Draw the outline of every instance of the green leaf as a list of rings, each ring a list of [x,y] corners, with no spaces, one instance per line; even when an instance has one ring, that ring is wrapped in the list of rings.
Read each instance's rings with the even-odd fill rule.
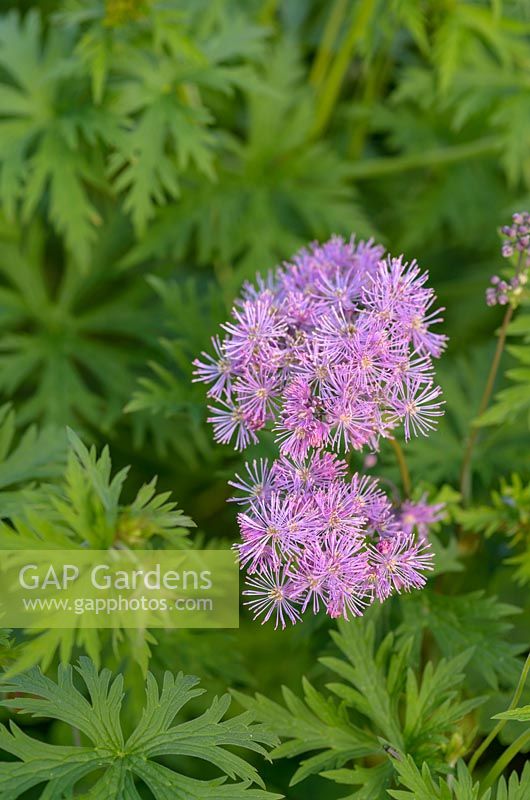
[[[0,392],[20,399],[18,409],[21,422],[41,421],[49,425],[82,424],[102,428],[110,425],[121,411],[134,386],[135,373],[150,352],[148,343],[157,327],[157,322],[150,310],[140,305],[149,292],[143,278],[137,281],[116,272],[112,266],[112,254],[100,258],[89,273],[81,273],[71,259],[57,269],[54,280],[49,280],[44,231],[39,225],[32,225],[24,234],[0,238],[0,372]]]
[[[517,185],[523,181],[526,186],[530,186],[530,157],[528,152],[527,135],[530,124],[530,91],[527,86],[526,90],[515,96],[507,99],[501,104],[493,116],[492,122],[503,131],[503,140],[504,144],[501,157],[501,161],[509,181],[513,185]]]
[[[188,546],[187,529],[194,527],[194,522],[180,511],[168,492],[156,494],[156,478],[144,485],[125,502],[121,496],[127,489],[128,466],[113,474],[109,448],[105,446],[99,455],[95,447],[87,448],[72,430],[68,430],[68,448],[66,465],[54,484],[44,483],[46,472],[35,470],[35,477],[42,481],[30,495],[24,488],[14,492],[8,510],[18,513],[0,524],[0,549],[50,550],[77,547],[106,550],[117,546],[135,549],[148,549],[165,545],[176,549]],[[47,668],[57,653],[63,661],[70,659],[75,648],[82,648],[98,664],[106,645],[117,647],[121,637],[125,638],[142,670],[146,673],[153,637],[145,630],[140,637],[137,631],[118,629],[113,633],[80,627],[68,631],[58,630],[32,631],[25,637],[24,647],[15,653],[10,668],[10,675],[37,664]],[[0,449],[2,444],[2,428],[0,423]]]
[[[495,800],[526,800],[530,793],[530,764],[526,763],[520,777],[515,771],[510,775],[509,779],[502,777],[499,781]]]
[[[101,85],[107,73],[112,71],[120,77],[120,91],[111,105],[123,123],[113,142],[113,150],[109,158],[109,170],[115,190],[124,194],[124,207],[130,214],[137,232],[143,234],[157,209],[180,197],[182,178],[192,170],[208,181],[215,180],[217,173],[215,158],[221,137],[212,132],[214,117],[201,95],[209,92],[231,94],[234,89],[255,84],[250,65],[240,65],[241,58],[251,59],[261,54],[265,31],[239,15],[229,19],[223,15],[209,26],[177,9],[166,9],[155,6],[146,8],[146,22],[153,32],[155,48],[147,38],[142,48],[137,38],[115,47],[112,58],[96,31],[85,34],[84,57],[92,59],[93,68],[97,69],[97,97],[101,96]]]
[[[530,721],[530,705],[528,705],[523,707],[517,708],[497,714],[492,718],[499,719],[508,719],[526,722]]]
[[[0,122],[0,197],[9,216],[13,218],[19,214],[27,222],[42,202],[46,203],[49,217],[57,232],[63,235],[68,249],[82,265],[87,266],[99,216],[89,197],[87,185],[105,182],[101,165],[85,145],[86,139],[111,138],[115,129],[114,122],[105,111],[90,108],[86,103],[85,90],[87,79],[71,54],[72,45],[71,36],[56,27],[43,37],[41,17],[35,8],[23,18],[14,11],[0,18],[0,64],[5,74],[0,81],[0,96],[5,102],[4,115]]]
[[[339,622],[339,632],[331,634],[343,657],[322,657],[321,664],[340,678],[339,682],[327,682],[327,694],[317,691],[307,680],[303,682],[304,700],[284,688],[284,706],[259,695],[253,699],[235,692],[238,701],[279,736],[283,743],[271,753],[273,759],[297,757],[316,751],[302,760],[291,781],[293,785],[316,773],[335,782],[355,787],[346,800],[374,800],[393,784],[397,762],[388,760],[386,754],[401,751],[409,752],[415,763],[430,765],[444,773],[447,767],[442,755],[457,724],[484,700],[477,697],[462,702],[457,695],[464,678],[463,667],[472,655],[469,651],[449,660],[442,660],[435,667],[429,662],[419,677],[413,669],[409,643],[396,644],[391,633],[376,647],[376,631],[373,623],[361,619],[350,622]],[[357,761],[370,756],[370,767]]]
[[[32,426],[21,432],[18,428],[16,414],[9,403],[0,408],[0,518],[17,517],[30,507],[39,503],[39,493],[35,488],[35,484],[59,476],[64,466],[65,454],[65,438],[57,429],[50,427],[40,430]]]
[[[508,336],[522,337],[523,344],[509,347],[510,352],[524,367],[508,370],[506,375],[516,384],[503,389],[495,396],[493,405],[475,421],[477,425],[483,427],[500,424],[517,419],[524,413],[530,410],[529,392],[530,388],[530,371],[525,367],[530,361],[530,314],[523,311],[509,324],[507,332]]]
[[[76,434],[68,429],[69,449],[63,479],[55,486],[47,486],[47,503],[42,496],[36,511],[29,509],[13,521],[14,529],[5,525],[0,531],[0,545],[3,549],[18,548],[46,548],[53,545],[63,548],[74,545],[104,550],[117,544],[129,547],[149,547],[154,536],[166,539],[174,546],[184,546],[186,539],[186,528],[194,527],[192,520],[177,509],[177,504],[170,500],[170,493],[155,494],[156,478],[141,487],[131,502],[124,503],[121,498],[129,470],[127,466],[113,475],[109,448],[105,446],[99,455],[95,447],[87,448]]]
[[[513,553],[505,562],[517,566],[513,576],[519,584],[526,584],[530,579],[530,484],[523,480],[519,474],[515,473],[509,478],[501,478],[499,489],[491,492],[491,505],[483,505],[473,508],[459,510],[457,514],[458,519],[464,529],[476,532],[483,532],[486,536],[499,535],[507,538]]]
[[[479,783],[474,783],[466,765],[463,761],[458,761],[456,775],[451,781],[440,778],[438,782],[434,780],[427,764],[423,764],[421,772],[410,756],[400,755],[393,760],[401,784],[407,790],[388,790],[388,795],[396,800],[480,800],[490,800],[491,789],[481,795]]]
[[[164,256],[169,253],[182,257],[197,236],[197,261],[204,263],[220,260],[222,264],[238,263],[241,267],[233,278],[231,287],[234,291],[242,278],[256,272],[256,266],[264,270],[288,257],[311,237],[323,238],[331,231],[342,234],[370,235],[375,231],[360,209],[355,192],[350,183],[348,165],[326,142],[311,142],[310,132],[314,117],[314,99],[303,85],[300,58],[294,42],[284,41],[271,48],[260,74],[260,86],[245,84],[244,89],[247,111],[244,136],[223,137],[216,164],[217,181],[209,184],[192,174],[179,204],[161,211],[143,239],[127,258],[125,263],[136,263],[154,254]]]
[[[458,486],[459,472],[462,455],[462,442],[468,435],[469,430],[480,404],[480,396],[492,356],[492,348],[474,349],[463,355],[459,353],[456,358],[440,364],[437,374],[446,401],[445,412],[438,429],[431,437],[411,440],[407,447],[407,460],[412,474],[419,482],[428,474],[430,482],[438,484],[444,481]],[[507,464],[517,463],[522,471],[530,466],[526,459],[526,451],[520,448],[521,424],[507,424],[501,429],[484,429],[477,442],[473,464],[474,471],[481,484],[487,486],[507,469]],[[461,289],[459,285],[453,283],[453,303],[457,302]]]
[[[405,618],[398,633],[406,640],[410,637],[419,637],[423,628],[430,632],[445,657],[452,658],[467,650],[470,655],[469,669],[474,685],[478,679],[494,689],[498,689],[499,683],[510,686],[515,684],[519,675],[521,666],[518,654],[524,651],[524,645],[513,644],[507,635],[514,625],[507,618],[521,612],[518,608],[498,601],[496,597],[487,597],[484,592],[479,591],[468,594],[451,596],[424,592],[421,596],[399,599]]]
[[[76,669],[88,691],[88,699],[75,687],[73,669],[68,665],[59,668],[57,684],[37,669],[3,683],[3,690],[18,693],[16,698],[3,700],[1,705],[38,717],[46,717],[66,723],[78,730],[87,743],[77,747],[54,745],[31,738],[12,722],[10,730],[0,725],[0,746],[18,760],[0,762],[3,800],[14,800],[33,787],[46,783],[40,798],[70,797],[76,788],[89,786],[87,797],[98,798],[104,790],[114,800],[129,800],[140,796],[137,787],[143,784],[150,788],[156,800],[215,798],[262,800],[282,797],[250,786],[254,783],[263,784],[255,768],[228,748],[238,746],[265,756],[275,739],[246,714],[223,720],[230,702],[229,697],[214,700],[210,708],[197,718],[177,723],[175,719],[184,706],[203,692],[196,677],[165,673],[161,691],[152,675],[148,673],[143,711],[131,735],[127,737],[123,731],[120,718],[123,699],[123,680],[121,676],[113,679],[109,670],[98,671],[89,658],[81,658]],[[176,770],[161,765],[156,759],[167,755],[196,758],[215,765],[222,777],[211,781],[193,779]],[[228,778],[238,783],[224,783]]]

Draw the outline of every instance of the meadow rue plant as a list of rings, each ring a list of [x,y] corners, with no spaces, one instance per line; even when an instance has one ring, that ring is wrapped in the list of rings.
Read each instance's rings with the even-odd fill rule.
[[[0,542],[5,580],[0,582],[0,799],[155,800],[308,800],[530,800],[530,701],[530,209],[517,210],[530,196],[530,120],[528,3],[318,0],[296,3],[238,0],[3,0],[0,16]],[[184,563],[187,548],[209,563],[214,550],[246,579],[240,628],[214,628],[238,591],[221,569],[191,609],[152,629],[143,613],[133,628],[115,614],[104,624],[113,603],[102,595],[99,628],[89,625],[91,597],[77,596],[72,628],[47,627],[55,600],[65,609],[63,591],[20,590],[45,614],[40,628],[19,627],[11,611],[19,598],[7,567],[53,556],[57,576],[77,563]],[[440,286],[439,305],[451,307],[442,325],[431,287]],[[159,604],[142,580],[142,610]],[[239,711],[225,697],[229,686]]]
[[[407,441],[412,435],[429,434],[442,414],[441,388],[434,383],[433,358],[441,356],[447,338],[431,328],[442,321],[433,290],[426,286],[428,275],[415,263],[387,256],[378,244],[334,237],[322,245],[313,244],[255,285],[247,283],[233,310],[233,320],[223,325],[224,336],[212,339],[214,354],[195,360],[195,380],[211,384],[207,395],[217,404],[209,407],[216,441],[242,449],[258,441],[258,432],[269,426],[275,433],[281,456],[271,465],[262,460],[246,466],[247,475],[231,483],[241,494],[232,499],[246,507],[237,517],[243,541],[237,546],[242,567],[248,571],[247,606],[264,621],[274,619],[276,626],[298,621],[306,609],[316,613],[323,607],[331,617],[357,615],[376,598],[382,601],[393,592],[422,587],[432,559],[426,540],[427,525],[439,519],[440,507],[411,503],[398,514],[375,480],[358,475],[347,477],[348,465],[331,451],[378,450],[380,437],[389,438],[401,426]]]

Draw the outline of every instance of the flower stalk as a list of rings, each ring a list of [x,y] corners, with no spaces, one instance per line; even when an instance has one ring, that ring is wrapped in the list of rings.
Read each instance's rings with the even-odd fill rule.
[[[395,438],[391,437],[389,441],[394,451],[399,469],[402,483],[403,491],[406,498],[410,497],[412,489],[410,474],[403,449],[399,443]]]
[[[522,291],[527,279],[528,255],[530,251],[530,217],[526,214],[514,214],[512,226],[505,226],[502,230],[503,235],[507,237],[502,249],[503,256],[509,258],[518,251],[518,259],[514,277],[509,285],[495,276],[492,282],[497,286],[502,285],[502,290],[489,288],[486,293],[486,298],[489,305],[494,305],[498,302],[507,306],[499,332],[497,344],[482,396],[477,413],[477,418],[482,417],[489,405],[495,384],[507,336],[509,326],[515,310],[519,304]],[[463,458],[460,476],[460,489],[464,502],[469,502],[472,492],[472,462],[474,450],[479,434],[479,429],[475,422],[468,438]]]
[[[506,310],[500,330],[496,348],[477,413],[479,419],[488,407],[494,387],[502,356],[504,350],[508,327],[513,316],[514,308],[510,305]],[[474,425],[468,438],[465,450],[461,469],[460,480],[460,491],[465,502],[469,501],[471,496],[471,483],[472,461],[474,450],[479,434],[479,428]]]
[[[484,740],[474,753],[469,763],[469,771],[473,771],[480,758],[487,749],[491,743],[500,733],[508,722],[508,719],[500,719],[488,736]],[[515,691],[507,711],[512,710],[517,707],[525,685],[530,669],[530,652],[527,657],[524,665]]]

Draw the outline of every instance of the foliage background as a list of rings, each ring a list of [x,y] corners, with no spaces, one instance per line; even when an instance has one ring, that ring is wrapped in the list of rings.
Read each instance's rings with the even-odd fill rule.
[[[334,234],[372,236],[428,269],[443,306],[451,344],[439,370],[448,412],[437,434],[409,446],[407,454],[414,484],[449,500],[449,522],[439,534],[446,545],[447,569],[424,595],[388,607],[376,624],[412,636],[415,652],[452,658],[470,643],[476,647],[464,679],[467,694],[490,692],[481,732],[492,714],[505,708],[530,640],[530,602],[503,559],[509,552],[508,534],[519,549],[519,579],[525,580],[529,468],[528,374],[519,375],[524,398],[482,430],[474,459],[474,506],[462,510],[457,492],[463,440],[478,406],[501,315],[483,303],[489,275],[500,270],[498,228],[514,210],[530,206],[530,6],[527,1],[391,0],[182,0],[84,0],[4,2],[0,22],[0,400],[7,404],[1,421],[0,514],[10,529],[31,513],[31,536],[58,522],[49,496],[62,491],[79,514],[86,501],[71,493],[75,454],[65,463],[67,425],[99,450],[109,444],[115,469],[133,465],[111,525],[116,537],[130,535],[122,523],[140,486],[157,474],[159,491],[170,490],[199,528],[190,535],[199,545],[233,541],[237,535],[233,510],[225,505],[228,479],[243,461],[231,449],[214,445],[206,427],[203,390],[191,384],[191,359],[206,347],[242,281],[290,256],[302,243]],[[67,657],[83,652],[124,673],[133,709],[144,669],[193,672],[209,690],[255,690],[275,701],[282,683],[298,693],[302,674],[319,686],[329,679],[317,657],[333,649],[324,620],[279,633],[252,623],[244,613],[238,633],[168,633],[150,650],[131,639],[77,643]],[[293,799],[344,797],[343,789],[319,776],[288,789],[296,765],[282,760],[262,769],[268,787]],[[17,641],[5,652],[6,663],[27,666],[37,661],[54,674],[60,642]],[[373,472],[399,482],[391,453],[383,449]],[[160,531],[137,515],[138,542]],[[522,322],[520,351],[507,357],[525,363],[527,326]],[[61,726],[41,724],[37,735],[62,738]],[[488,599],[470,601],[461,595],[477,590]],[[505,477],[496,506],[489,496]],[[424,616],[425,640],[416,622],[419,608]],[[456,526],[468,531],[456,547]]]

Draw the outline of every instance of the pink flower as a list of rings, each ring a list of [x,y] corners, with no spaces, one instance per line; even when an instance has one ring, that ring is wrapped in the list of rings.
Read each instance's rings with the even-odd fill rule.
[[[252,285],[247,283],[232,312],[232,320],[223,325],[225,339],[213,338],[214,355],[195,362],[195,380],[210,384],[209,394],[216,402],[209,417],[217,441],[243,449],[258,442],[258,432],[266,428],[275,432],[280,457],[271,464],[262,459],[246,465],[246,474],[236,475],[231,484],[237,491],[241,540],[236,546],[242,568],[249,573],[245,605],[263,621],[274,619],[276,627],[297,622],[306,611],[324,611],[332,617],[362,614],[366,605],[389,594],[423,586],[432,558],[425,540],[428,525],[440,518],[440,507],[407,501],[398,512],[374,479],[356,474],[348,480],[348,464],[335,454],[368,448],[372,460],[382,438],[401,427],[406,437],[430,434],[444,410],[440,389],[434,382],[433,359],[441,355],[447,338],[435,330],[442,320],[428,278],[415,261],[386,257],[380,245],[332,237],[328,242],[301,250],[294,258]]]

